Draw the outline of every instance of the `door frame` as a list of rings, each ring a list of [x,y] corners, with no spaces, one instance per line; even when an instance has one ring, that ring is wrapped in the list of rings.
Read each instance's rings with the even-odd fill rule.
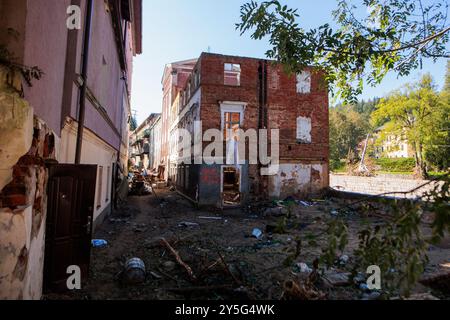
[[[44,259],[43,292],[58,292],[67,290],[65,279],[58,279],[59,276],[52,274],[57,271],[61,274],[57,261],[58,257],[56,253],[57,236],[56,234],[58,221],[69,221],[69,223],[73,223],[77,217],[73,216],[74,211],[81,209],[80,205],[84,207],[85,213],[79,215],[80,220],[77,226],[80,229],[75,229],[77,225],[72,225],[68,228],[70,235],[62,238],[68,238],[73,250],[69,255],[69,259],[72,265],[76,265],[80,267],[81,273],[81,281],[86,280],[89,271],[90,261],[90,252],[94,218],[95,197],[98,165],[85,165],[63,164],[52,163],[47,165],[48,173],[47,196],[47,209],[46,232],[44,244]],[[87,176],[92,173],[91,178],[86,178],[85,181],[90,181],[86,190],[82,189],[81,194],[77,193],[68,204],[70,211],[59,210],[60,195],[65,200],[65,195],[58,190],[50,190],[53,186],[52,181],[53,177],[79,177],[76,173],[76,170],[81,170]],[[84,202],[87,193],[92,201],[91,205]],[[70,214],[65,220],[61,219],[62,214]],[[75,248],[79,251],[84,250],[88,250],[88,252],[82,252],[78,256]],[[59,173],[67,168],[67,175]],[[78,247],[72,247],[74,244],[83,244]],[[88,217],[87,221],[80,221],[84,217]],[[86,234],[81,233],[85,228]],[[78,181],[83,181],[80,177]],[[71,274],[67,274],[68,279]],[[77,259],[83,261],[75,261]]]

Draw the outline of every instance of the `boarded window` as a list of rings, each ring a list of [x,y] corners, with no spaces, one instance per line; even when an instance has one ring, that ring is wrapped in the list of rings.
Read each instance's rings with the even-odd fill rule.
[[[301,116],[297,118],[297,142],[300,143],[311,143],[311,131],[312,127],[311,122],[311,118],[305,117],[301,117]]]
[[[241,67],[240,64],[236,64],[226,63],[224,65],[224,84],[227,85],[236,86],[240,86],[241,71]]]
[[[297,93],[301,93],[303,94],[310,93],[311,89],[311,75],[309,71],[303,71],[299,73],[298,73],[296,77],[297,83],[296,87],[297,91]]]

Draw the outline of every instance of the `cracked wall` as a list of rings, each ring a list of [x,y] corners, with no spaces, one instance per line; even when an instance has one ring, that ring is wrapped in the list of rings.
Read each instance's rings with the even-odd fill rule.
[[[46,214],[46,195],[47,173],[45,159],[56,159],[58,140],[52,131],[40,120],[33,116],[33,110],[29,105],[27,101],[21,98],[17,91],[21,88],[19,81],[6,81],[6,69],[0,69],[0,178],[0,283],[0,299],[40,299],[42,292],[42,284],[44,261]]]

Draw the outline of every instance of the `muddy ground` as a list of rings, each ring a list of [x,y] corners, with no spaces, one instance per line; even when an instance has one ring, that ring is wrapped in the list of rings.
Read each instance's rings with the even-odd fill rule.
[[[131,196],[121,209],[106,220],[97,230],[94,238],[108,240],[108,245],[103,248],[92,248],[90,277],[81,290],[61,295],[47,295],[45,299],[129,299],[138,300],[173,299],[280,299],[285,281],[304,278],[309,272],[301,272],[301,261],[311,268],[315,259],[319,257],[326,242],[326,221],[333,218],[333,210],[342,207],[347,200],[332,198],[311,202],[309,206],[299,204],[292,206],[291,218],[287,220],[284,234],[275,233],[282,227],[280,214],[286,214],[286,208],[281,209],[270,203],[257,207],[219,211],[197,210],[191,203],[175,192],[159,188],[157,195]],[[335,275],[347,270],[351,264],[352,252],[358,241],[358,231],[368,224],[376,225],[383,223],[383,218],[370,216],[362,218],[357,212],[350,211],[346,217],[349,227],[350,242],[348,249],[349,262],[336,266],[331,274]],[[353,283],[343,286],[332,285],[328,282],[318,288],[326,299],[367,299],[372,296]],[[123,284],[121,272],[128,258],[139,257],[144,261],[147,273],[145,282],[138,285]],[[450,271],[442,265],[450,262],[450,246],[445,243],[440,246],[431,246],[428,253],[430,261],[424,276]],[[195,279],[178,263],[168,249],[159,240],[164,237],[178,253],[183,261],[192,268]],[[448,299],[450,295],[446,292],[418,285],[414,292],[419,293],[428,292],[441,299]],[[302,244],[300,255],[288,264],[286,259],[296,250],[298,238]],[[253,237],[252,232],[256,227],[264,233],[260,239]],[[271,205],[276,208],[267,210]]]

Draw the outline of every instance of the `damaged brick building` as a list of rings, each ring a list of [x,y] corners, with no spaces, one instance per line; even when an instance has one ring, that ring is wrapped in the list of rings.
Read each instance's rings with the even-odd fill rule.
[[[287,74],[281,65],[271,61],[259,59],[206,53],[202,53],[192,68],[189,77],[180,79],[177,70],[166,70],[164,90],[172,94],[172,105],[163,104],[163,114],[172,114],[169,125],[164,134],[170,136],[171,144],[168,165],[168,179],[183,194],[200,205],[223,207],[241,205],[253,200],[264,199],[282,199],[288,196],[307,197],[318,193],[329,185],[328,91],[323,81],[323,74],[316,70],[309,68],[298,74]],[[273,129],[279,129],[279,167],[277,173],[270,175],[261,175],[262,164],[250,164],[247,151],[243,163],[238,166],[223,164],[195,164],[193,151],[190,155],[190,159],[181,159],[178,143],[177,129],[182,128],[190,132],[194,141],[195,125],[201,120],[201,132],[211,129],[226,130],[238,127],[245,131],[249,129],[267,129],[269,138]],[[165,85],[177,81],[176,90]],[[203,142],[203,152],[209,143]],[[247,140],[246,151],[250,147]],[[193,60],[188,60],[191,66]]]

